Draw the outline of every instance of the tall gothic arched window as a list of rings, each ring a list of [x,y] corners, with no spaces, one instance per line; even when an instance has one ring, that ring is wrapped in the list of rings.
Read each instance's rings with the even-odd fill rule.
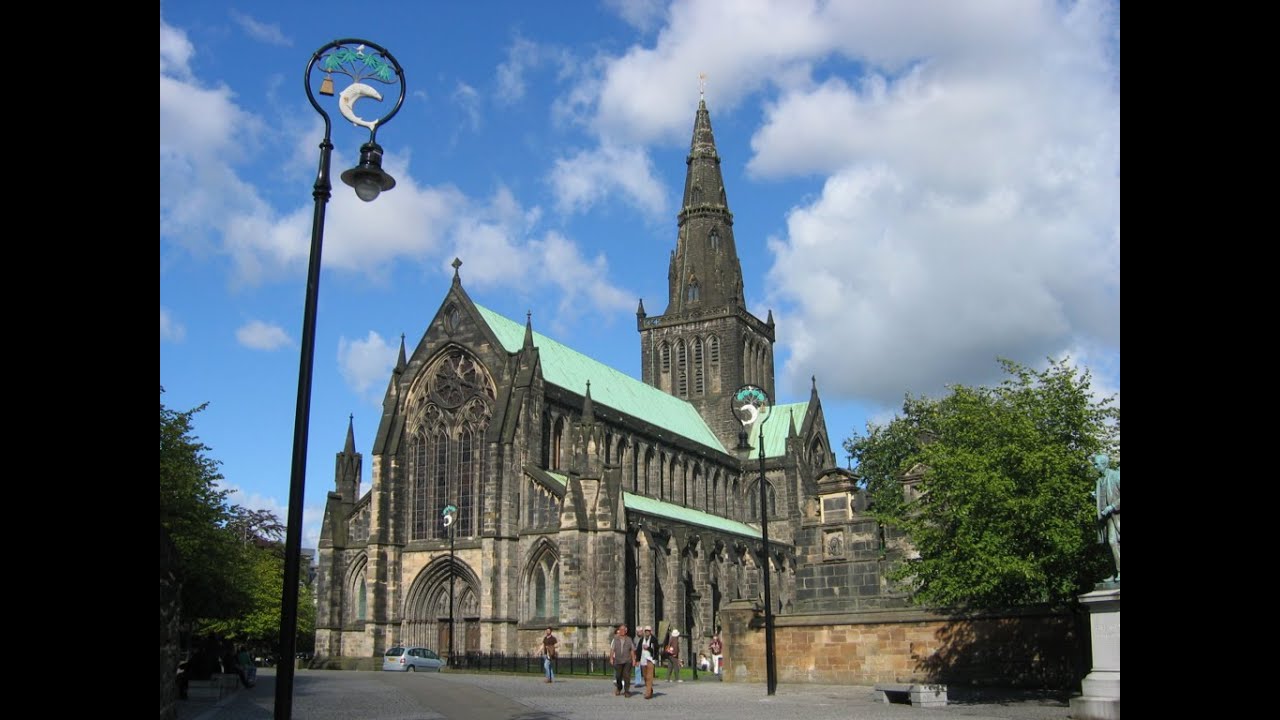
[[[696,301],[700,300],[700,283],[696,278],[692,278],[687,286],[686,295],[686,301]]]
[[[651,447],[646,450],[644,461],[643,474],[644,479],[643,486],[643,492],[646,496],[651,494],[651,480],[653,476],[653,468],[655,455],[655,451]]]
[[[450,498],[448,478],[448,460],[449,440],[443,430],[437,430],[432,439],[431,453],[433,458],[431,473],[432,481],[432,500],[433,508],[430,537],[442,538],[446,536],[442,525],[434,519],[442,517],[442,512],[449,503]]]
[[[688,507],[695,509],[705,509],[702,503],[705,503],[705,488],[701,487],[702,483],[701,471],[699,467],[695,466],[693,470],[689,496]]]
[[[713,229],[709,236],[709,242],[710,248],[714,251],[719,249],[720,240],[718,230]]]
[[[748,523],[753,518],[758,521],[760,516],[760,508],[759,504],[760,496],[760,491],[759,480],[751,485],[748,490],[747,504],[749,517],[747,519]],[[777,518],[776,493],[774,487],[766,479],[765,483],[766,505],[770,518]]]
[[[685,503],[686,494],[684,466],[673,456],[670,467],[672,483],[671,496],[676,503]]]
[[[669,495],[668,491],[667,466],[665,453],[659,453],[658,458],[658,495],[659,499],[666,499]]]
[[[473,520],[475,513],[474,500],[477,481],[478,454],[474,438],[474,434],[470,428],[463,428],[459,443],[459,470],[458,535],[469,537],[475,534]]]
[[[531,620],[548,621],[555,620],[560,615],[559,596],[559,566],[558,559],[550,547],[544,546],[537,558],[532,564],[526,579],[527,594],[527,617]]]
[[[426,381],[411,406],[422,409],[413,417],[410,450],[410,495],[409,541],[447,538],[448,534],[441,521],[442,510],[448,505],[458,506],[455,530],[458,536],[471,537],[478,533],[481,491],[485,461],[483,438],[489,423],[496,394],[490,375],[469,353],[455,347],[440,354],[425,373]]]
[[[427,451],[428,443],[424,433],[419,433],[414,436],[411,451],[413,466],[411,480],[413,486],[411,504],[412,521],[411,526],[411,539],[424,539],[429,537],[431,519],[430,514],[431,505],[429,499]]]
[[[367,589],[365,580],[362,576],[359,581],[357,592],[357,600],[356,619],[362,621],[367,619]]]
[[[550,469],[557,470],[561,469],[562,457],[562,442],[565,430],[565,422],[563,417],[558,417],[555,422],[551,442],[552,444]]]

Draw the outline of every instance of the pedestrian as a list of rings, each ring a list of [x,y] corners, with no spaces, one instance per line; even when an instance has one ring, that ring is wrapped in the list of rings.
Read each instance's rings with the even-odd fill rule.
[[[653,635],[651,626],[646,625],[643,630],[638,643],[641,671],[645,688],[645,699],[651,699],[653,694],[653,687],[658,651],[657,639]]]
[[[239,669],[240,679],[245,688],[250,688],[256,686],[256,667],[250,654],[246,647],[241,646],[237,655],[237,662]]]
[[[634,641],[628,636],[626,623],[619,625],[615,634],[611,641],[609,659],[615,670],[615,696],[622,695],[629,698],[631,694],[630,689],[632,678],[632,668],[636,660],[636,647]]]
[[[541,652],[546,683],[554,683],[553,661],[557,658],[557,649],[558,639],[554,636],[552,628],[548,627],[542,640],[541,648]]]
[[[711,640],[709,648],[711,655],[711,659],[714,673],[720,675],[722,671],[723,659],[723,645],[720,636],[716,632]]]
[[[679,678],[681,663],[680,658],[679,641],[680,633],[678,629],[672,629],[665,647],[664,655],[666,656],[668,672],[667,681],[684,682]]]

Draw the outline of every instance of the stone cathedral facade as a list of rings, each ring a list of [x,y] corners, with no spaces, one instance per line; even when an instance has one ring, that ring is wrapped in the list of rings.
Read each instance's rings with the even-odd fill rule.
[[[741,385],[756,384],[775,398],[772,312],[763,321],[746,309],[733,224],[707,107],[701,101],[696,112],[665,312],[654,317],[637,308],[643,378],[630,377],[534,331],[531,319],[511,320],[473,302],[463,287],[457,260],[452,285],[415,347],[402,349],[386,390],[381,420],[372,447],[372,489],[361,491],[362,459],[350,426],[327,501],[319,550],[316,653],[333,657],[371,657],[396,644],[421,644],[446,653],[452,636],[455,652],[529,652],[546,627],[555,627],[566,652],[603,651],[616,624],[679,628],[693,648],[703,648],[730,600],[763,598],[762,563],[769,562],[774,613],[845,612],[900,603],[879,578],[886,540],[864,510],[853,476],[836,466],[815,381],[807,400],[774,405],[764,431],[764,511],[768,513],[770,552],[766,558],[762,541],[759,436],[743,437],[729,398]],[[447,529],[440,518],[449,504],[457,508],[456,522]]]

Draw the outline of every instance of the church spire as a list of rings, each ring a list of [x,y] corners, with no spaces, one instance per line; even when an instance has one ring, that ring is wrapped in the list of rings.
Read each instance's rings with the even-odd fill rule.
[[[405,342],[405,335],[402,333],[397,363],[394,369],[395,373],[399,374],[403,373],[407,365]]]
[[[526,325],[523,342],[523,347],[526,349],[530,349],[534,347],[533,334],[531,323],[531,311],[527,311],[526,318]]]
[[[594,424],[594,412],[590,389],[590,381],[588,380],[586,384],[586,389],[584,399],[582,419],[583,424]]]
[[[733,216],[728,207],[718,153],[705,100],[700,99],[695,118],[689,153],[682,206],[678,216],[678,236],[669,271],[669,304],[665,314],[681,313],[688,310],[733,306],[744,307],[742,292],[742,273],[733,236]]]
[[[353,420],[353,414],[349,414],[349,426],[344,449],[344,453],[349,454],[355,454],[355,446]]]

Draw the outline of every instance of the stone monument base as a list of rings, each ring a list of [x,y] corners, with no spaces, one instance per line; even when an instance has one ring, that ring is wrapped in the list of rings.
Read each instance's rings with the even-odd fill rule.
[[[1093,697],[1079,697],[1070,699],[1070,717],[1076,720],[1120,720],[1120,702],[1118,698],[1114,699]]]
[[[1089,613],[1090,629],[1092,645],[1092,671],[1082,680],[1082,696],[1070,700],[1070,715],[1073,720],[1120,720],[1120,589],[1118,583],[1105,583],[1097,586],[1094,591],[1079,597]]]

